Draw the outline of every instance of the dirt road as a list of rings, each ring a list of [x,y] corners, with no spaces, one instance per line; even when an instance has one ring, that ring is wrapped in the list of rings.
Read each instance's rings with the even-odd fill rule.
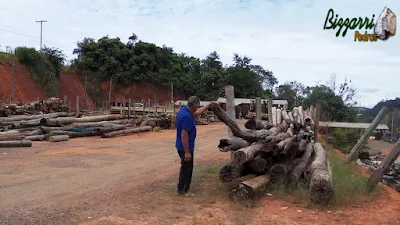
[[[32,148],[10,149],[0,149],[0,224],[84,224],[88,225],[101,224],[292,224],[396,224],[400,220],[398,203],[386,206],[386,202],[396,198],[398,193],[388,192],[374,205],[345,209],[343,214],[308,209],[298,203],[289,202],[278,195],[262,200],[258,208],[250,209],[228,202],[226,192],[218,181],[217,174],[209,165],[219,165],[229,160],[229,154],[219,152],[216,147],[218,140],[227,136],[227,129],[222,123],[198,127],[198,137],[196,142],[194,182],[192,188],[195,198],[184,198],[176,196],[175,192],[179,163],[179,158],[174,148],[175,136],[174,130],[138,134],[110,139],[103,139],[98,137],[74,139],[61,143],[35,142]],[[362,214],[364,219],[359,222],[352,220]],[[380,216],[384,217],[378,221],[372,219]],[[208,176],[208,172],[214,172],[214,176]]]

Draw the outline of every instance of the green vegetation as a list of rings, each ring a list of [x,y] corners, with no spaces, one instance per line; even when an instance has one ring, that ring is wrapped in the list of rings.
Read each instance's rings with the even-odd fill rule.
[[[365,200],[370,200],[374,198],[380,192],[382,188],[378,186],[372,193],[368,192],[365,186],[368,177],[363,175],[357,170],[356,165],[352,164],[347,164],[344,162],[344,158],[340,157],[334,150],[329,150],[329,158],[332,170],[332,177],[334,186],[335,196],[333,200],[332,204],[337,205],[349,204],[353,204],[358,203]]]
[[[65,58],[60,50],[44,47],[43,51],[37,51],[33,48],[23,47],[18,47],[15,51],[19,62],[25,66],[34,81],[47,97],[57,96],[59,88],[59,74],[63,64]]]
[[[347,154],[351,151],[352,147],[356,144],[359,139],[361,135],[359,131],[361,130],[355,129],[354,129],[334,128],[331,136],[328,141],[335,149],[338,149]]]
[[[222,95],[224,86],[230,84],[235,86],[236,96],[244,98],[253,98],[259,96],[269,96],[272,92],[272,87],[277,84],[277,80],[271,71],[266,70],[260,66],[251,64],[251,59],[245,56],[240,56],[234,53],[234,63],[230,66],[223,66],[219,56],[215,51],[210,53],[205,59],[199,59],[182,53],[178,54],[174,52],[172,48],[165,46],[159,47],[154,44],[136,40],[137,36],[133,34],[125,45],[119,38],[102,37],[97,41],[91,38],[86,38],[80,42],[74,52],[78,57],[74,61],[72,66],[78,69],[82,74],[86,74],[89,79],[95,82],[100,82],[112,80],[114,84],[127,85],[133,82],[168,87],[174,86],[174,91],[179,95],[187,96],[195,94],[204,100],[216,99]]]

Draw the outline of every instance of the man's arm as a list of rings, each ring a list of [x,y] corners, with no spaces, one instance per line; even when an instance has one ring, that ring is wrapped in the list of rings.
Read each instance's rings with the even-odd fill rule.
[[[208,104],[203,107],[197,109],[196,112],[193,113],[195,117],[196,116],[199,115],[203,113],[205,111],[210,107],[212,103],[210,103]]]

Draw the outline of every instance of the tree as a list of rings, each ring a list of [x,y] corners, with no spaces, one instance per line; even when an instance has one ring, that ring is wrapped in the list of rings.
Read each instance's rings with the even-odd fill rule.
[[[44,46],[44,48],[42,48],[41,52],[45,54],[48,61],[52,64],[55,69],[57,77],[59,77],[60,73],[61,70],[63,65],[66,60],[65,56],[62,51],[56,48],[51,48]]]
[[[336,74],[334,74],[336,73],[332,74],[328,81],[326,82],[326,86],[330,88],[333,92],[341,97],[344,103],[348,106],[353,106],[357,104],[355,100],[356,93],[355,89],[351,87],[351,83],[352,81],[345,78],[345,80],[341,83],[338,82]]]
[[[77,47],[74,52],[78,57],[74,61],[72,66],[76,68],[82,73],[84,73],[94,81],[93,86],[98,87],[100,82],[112,79],[116,84],[127,85],[133,82],[150,84],[160,86],[169,87],[173,84],[174,88],[174,92],[180,95],[187,96],[195,94],[205,100],[213,100],[223,95],[223,87],[228,84],[234,85],[238,95],[246,98],[263,97],[268,95],[277,81],[272,72],[267,70],[260,66],[251,64],[251,58],[235,53],[233,59],[233,65],[224,67],[217,52],[213,51],[203,59],[192,57],[184,53],[178,54],[174,52],[172,48],[164,45],[160,47],[152,43],[148,43],[139,40],[134,32],[125,45],[119,38],[111,38],[107,36],[102,37],[96,41],[91,38],[84,38],[82,42],[78,42]],[[92,97],[96,97],[95,89],[94,87]]]
[[[307,90],[305,86],[301,83],[297,81],[287,81],[282,85],[278,86],[276,89],[277,98],[282,99],[286,99],[288,102],[288,107],[291,108],[297,106],[302,105],[305,97],[306,91]]]

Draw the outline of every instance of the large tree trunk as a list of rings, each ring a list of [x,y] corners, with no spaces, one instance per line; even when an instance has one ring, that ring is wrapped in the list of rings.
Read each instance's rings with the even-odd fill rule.
[[[46,139],[46,136],[44,135],[33,135],[31,136],[27,136],[26,135],[25,140],[38,141],[42,141]]]
[[[301,125],[304,126],[304,119],[303,108],[304,107],[300,106],[298,107],[298,111],[300,122]]]
[[[270,175],[266,174],[265,175],[261,175],[256,177],[252,179],[247,180],[240,183],[238,188],[234,190],[230,193],[230,198],[235,201],[244,201],[249,199],[253,196],[255,192],[266,186],[270,181],[271,179]]]
[[[27,135],[31,136],[36,135],[41,135],[43,132],[41,128],[38,128],[32,131]]]
[[[261,155],[257,155],[254,159],[250,160],[249,164],[250,168],[254,170],[256,172],[262,172],[266,170],[267,166],[267,162]]]
[[[291,185],[296,185],[298,182],[301,176],[306,170],[310,160],[312,154],[314,150],[314,146],[313,143],[308,143],[306,146],[306,150],[301,158],[299,163],[293,170],[290,175],[289,180]]]
[[[219,144],[218,147],[221,152],[235,151],[246,147],[250,145],[250,143],[243,139],[236,137],[230,137],[232,138],[222,139],[221,139]]]
[[[115,137],[115,136],[127,134],[139,133],[140,132],[151,131],[152,129],[152,127],[150,126],[142,126],[144,127],[140,127],[128,129],[116,131],[111,132],[102,134],[102,137],[105,138]]]
[[[56,136],[51,136],[47,139],[51,142],[56,142],[67,141],[69,140],[69,136],[67,135],[54,135]]]
[[[311,165],[310,195],[313,202],[322,203],[327,203],[333,197],[334,193],[332,179],[331,175],[330,168],[328,170],[328,164],[326,151],[321,143],[315,143],[314,150],[315,158]]]
[[[68,113],[64,112],[59,112],[55,113],[45,114],[36,115],[32,115],[28,116],[24,115],[16,116],[4,117],[6,118],[0,118],[0,123],[17,121],[28,120],[40,119],[45,118],[49,118],[64,117],[68,116]]]
[[[245,128],[251,130],[257,130],[266,129],[270,129],[273,125],[266,123],[262,121],[256,120],[252,118],[253,119],[249,119],[245,124]]]
[[[212,103],[210,108],[221,122],[225,123],[231,130],[234,136],[239,137],[246,140],[250,142],[254,142],[258,140],[259,139],[255,134],[254,132],[242,132],[238,125],[237,125],[235,121],[228,117],[225,111],[216,103]]]
[[[285,120],[286,123],[289,124],[292,122],[286,110],[284,109],[281,111],[283,120]]]
[[[243,164],[239,164],[229,163],[227,165],[223,166],[220,170],[220,176],[219,174],[220,181],[226,183],[226,182],[230,182],[235,179],[241,177],[242,174],[244,170],[244,168]]]
[[[19,141],[0,141],[0,148],[4,148],[21,147],[31,147],[32,145],[32,141],[28,140],[21,140]]]
[[[74,123],[94,122],[98,122],[112,120],[117,120],[122,118],[122,116],[120,115],[101,115],[99,116],[91,116],[79,118],[68,117],[62,118],[56,118],[52,119],[52,118],[49,119],[45,118],[41,119],[41,124],[47,126],[55,126],[66,125]]]
[[[264,143],[262,142],[257,142],[253,143],[249,146],[238,150],[234,152],[232,162],[236,164],[242,164],[249,161],[255,157],[256,153],[257,153],[261,150],[264,145]]]
[[[70,128],[77,128],[94,127],[99,127],[106,126],[104,127],[111,126],[114,124],[133,123],[133,120],[117,120],[113,121],[105,121],[97,122],[79,123],[73,123],[67,126]]]

